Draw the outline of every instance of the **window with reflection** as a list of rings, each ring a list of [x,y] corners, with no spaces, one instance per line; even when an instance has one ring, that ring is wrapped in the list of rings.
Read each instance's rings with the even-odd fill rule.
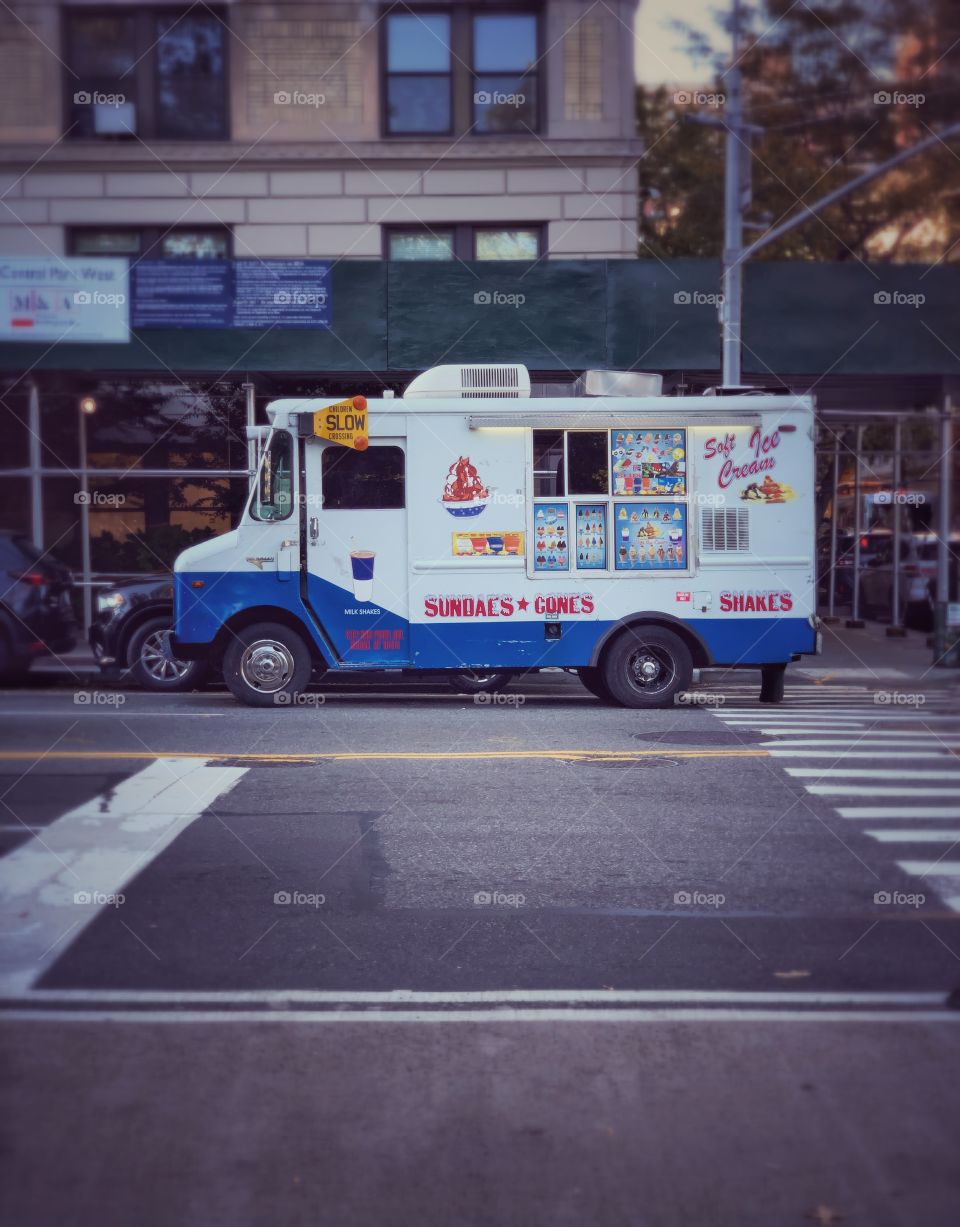
[[[477,13],[473,18],[473,121],[476,132],[513,132],[537,129],[538,57],[538,22],[535,13]]]
[[[452,230],[417,229],[392,231],[388,236],[388,258],[394,260],[423,261],[454,260],[454,234]]]
[[[386,20],[386,129],[389,134],[449,133],[452,129],[451,18],[449,13],[425,11],[390,12]]]
[[[262,459],[257,484],[251,504],[251,514],[257,519],[263,521],[283,520],[290,516],[293,508],[293,481],[294,445],[292,436],[287,431],[274,431]]]
[[[228,136],[226,81],[226,31],[224,14],[205,4],[192,6],[185,11],[168,7],[141,7],[65,10],[63,40],[67,105],[66,130],[70,139],[123,139],[216,140]]]
[[[539,259],[541,229],[534,227],[522,228],[494,229],[476,229],[474,236],[475,249],[474,254],[476,260],[502,260],[529,261]]]
[[[71,229],[68,238],[68,254],[76,256],[118,256],[134,259],[141,256],[152,259],[226,260],[231,256],[231,233],[228,227],[166,227],[155,226],[138,228],[114,227],[80,227]]]

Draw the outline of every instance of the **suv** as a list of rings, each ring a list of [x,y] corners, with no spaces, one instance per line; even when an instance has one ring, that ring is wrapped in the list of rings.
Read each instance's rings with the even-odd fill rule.
[[[932,628],[936,597],[938,548],[938,536],[931,532],[904,533],[900,542],[900,592],[902,621],[906,625],[928,630]],[[866,617],[891,616],[894,566],[892,537],[877,553],[860,576],[861,613]],[[950,590],[955,592],[957,581],[957,560],[960,555],[960,534],[953,534],[950,539],[951,567]]]
[[[17,680],[28,671],[33,660],[46,653],[67,653],[76,645],[77,625],[72,600],[73,585],[69,570],[63,565],[40,553],[25,535],[8,530],[0,530],[0,681]]]
[[[189,690],[202,684],[210,673],[206,663],[181,661],[170,658],[164,652],[163,635],[172,630],[174,611],[173,583],[170,575],[151,575],[140,579],[123,581],[99,591],[96,598],[96,611],[89,633],[89,642],[95,658],[103,671],[129,672],[130,679],[146,689],[170,692]]]

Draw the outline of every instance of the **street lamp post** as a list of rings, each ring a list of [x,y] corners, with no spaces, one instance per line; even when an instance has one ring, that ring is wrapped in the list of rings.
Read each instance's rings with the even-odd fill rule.
[[[80,516],[81,532],[82,600],[84,635],[88,635],[92,620],[92,574],[89,523],[89,511],[90,497],[88,475],[87,432],[87,418],[96,412],[97,404],[93,397],[82,397],[78,404],[78,427],[80,482]]]

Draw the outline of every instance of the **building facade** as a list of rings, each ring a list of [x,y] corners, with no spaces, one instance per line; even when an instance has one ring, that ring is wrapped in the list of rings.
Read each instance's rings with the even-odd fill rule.
[[[633,35],[636,0],[543,0],[539,3],[458,0],[428,5],[318,0],[273,3],[245,0],[215,5],[14,0],[0,10],[0,140],[2,147],[0,253],[19,254],[368,259],[635,258],[638,148],[634,124]]]

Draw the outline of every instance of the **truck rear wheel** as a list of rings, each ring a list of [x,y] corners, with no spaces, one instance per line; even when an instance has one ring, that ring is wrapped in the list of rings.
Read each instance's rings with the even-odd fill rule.
[[[662,627],[638,625],[621,631],[607,651],[600,671],[602,680],[614,701],[631,708],[659,708],[672,706],[674,695],[689,688],[692,680],[693,664],[690,650],[678,635]]]
[[[297,703],[297,696],[305,690],[311,678],[312,658],[310,650],[301,635],[282,624],[262,623],[253,625],[233,634],[224,655],[223,666],[224,680],[235,697],[248,705],[262,707],[289,706]]]

